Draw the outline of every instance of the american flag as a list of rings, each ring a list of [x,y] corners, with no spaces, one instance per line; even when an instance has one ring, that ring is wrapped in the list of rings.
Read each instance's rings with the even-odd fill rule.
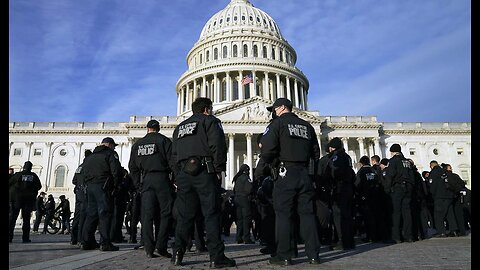
[[[251,74],[249,74],[245,76],[241,81],[242,85],[247,85],[245,84],[253,83],[253,79]]]

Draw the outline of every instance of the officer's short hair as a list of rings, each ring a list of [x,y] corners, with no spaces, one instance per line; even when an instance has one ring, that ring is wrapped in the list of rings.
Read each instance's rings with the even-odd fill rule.
[[[389,160],[390,159],[384,158],[380,161],[380,165],[381,164],[385,166],[388,166]]]
[[[431,162],[430,160],[430,165],[438,165],[438,162],[436,160],[432,160]]]
[[[84,154],[85,158],[92,154],[92,151],[90,149],[86,149],[88,150],[85,150]]]
[[[380,161],[380,157],[377,155],[373,155],[371,158],[371,159],[376,161],[378,164]]]
[[[362,165],[370,165],[370,160],[368,156],[362,156],[359,161]]]
[[[211,99],[202,97],[198,97],[200,98],[196,98],[194,102],[192,104],[192,111],[195,113],[203,113],[205,110],[205,108],[210,109],[212,108],[212,103]]]

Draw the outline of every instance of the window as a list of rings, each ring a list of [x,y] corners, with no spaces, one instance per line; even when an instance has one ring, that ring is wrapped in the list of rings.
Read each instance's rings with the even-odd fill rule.
[[[267,58],[267,47],[265,46],[263,46],[263,58]]]
[[[468,171],[469,170],[461,170],[460,173],[460,175],[462,179],[465,183],[467,186],[469,182]]]
[[[250,98],[250,84],[246,84],[244,90],[245,88],[244,98],[246,99]]]
[[[226,21],[227,20],[228,23],[230,21],[230,17],[227,17]]]
[[[249,17],[250,21],[253,21],[253,17],[251,16]]]
[[[464,153],[464,152],[463,148],[457,148],[457,155],[463,155]]]
[[[220,25],[223,21],[223,18],[222,20],[221,18],[219,23]]]
[[[272,55],[271,55],[273,60],[275,60],[275,48],[276,47],[272,46]]]
[[[214,48],[214,57],[213,55],[214,60],[217,60],[218,58],[218,48]]]
[[[34,156],[41,156],[42,154],[42,149],[38,148],[37,148],[35,149],[34,150]]]
[[[234,16],[234,21],[237,21],[237,16]]]
[[[234,45],[233,48],[233,57],[237,57],[238,56],[237,53],[238,46],[236,45]]]
[[[436,147],[434,150],[433,148],[433,154],[435,155],[439,155],[439,151]]]
[[[202,59],[203,55],[201,54],[200,53],[199,60],[200,64],[202,64]]]
[[[259,46],[255,45],[253,47],[253,55],[254,57],[258,57],[258,47]]]
[[[210,61],[209,60],[209,58],[210,54],[208,50],[206,53],[206,62]]]
[[[287,50],[286,55],[286,61],[289,65],[290,63],[290,54]]]
[[[61,165],[60,166],[59,165],[55,171],[55,187],[62,187],[64,186],[66,170],[65,166]]]
[[[415,150],[414,148],[410,148],[409,151],[410,155],[413,156],[414,156],[416,151]]]
[[[214,27],[216,24],[216,20],[213,25]]]
[[[260,23],[260,18],[258,17],[256,18],[258,23]]]
[[[226,84],[226,80],[223,80],[221,84],[221,94],[220,101],[225,101],[226,99],[227,89],[226,91],[227,86]]]
[[[221,57],[226,58],[227,58],[227,46],[224,46],[223,49],[223,56]]]
[[[16,156],[21,156],[22,154],[22,149],[20,148],[15,148],[14,151],[13,155]]]
[[[245,20],[245,16],[243,14],[242,16],[242,20]]]
[[[248,47],[245,43],[245,45],[243,45],[243,57],[248,57]]]
[[[236,80],[234,80],[233,85],[233,95],[232,100],[237,100],[239,97],[239,92],[238,81]]]
[[[283,49],[280,49],[279,55],[280,61],[283,61]]]
[[[66,149],[61,149],[59,153],[61,156],[66,156],[67,154],[67,153]]]

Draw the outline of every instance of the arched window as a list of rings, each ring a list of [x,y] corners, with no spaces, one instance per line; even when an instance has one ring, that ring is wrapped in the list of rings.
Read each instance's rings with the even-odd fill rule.
[[[209,58],[210,54],[208,50],[206,53],[206,62],[210,61],[209,60]]]
[[[236,80],[234,80],[233,85],[233,95],[232,100],[238,100],[239,96],[239,92],[238,81]]]
[[[280,61],[283,61],[283,49],[280,49],[279,56]]]
[[[55,171],[55,187],[64,187],[64,185],[66,174],[66,167],[62,165],[61,165],[57,167]]]
[[[254,45],[253,48],[253,55],[254,57],[258,57],[258,49],[257,45]]]
[[[267,58],[267,47],[265,46],[263,46],[263,58]]]
[[[245,90],[244,94],[244,98],[246,99],[250,98],[250,84],[246,84],[244,90]]]
[[[243,46],[243,57],[248,57],[248,47],[245,43]]]
[[[220,101],[225,101],[226,99],[227,89],[226,89],[227,87],[226,80],[223,80],[221,84],[221,94]]]
[[[227,58],[227,46],[224,46],[223,49],[223,56],[221,57],[226,58]]]
[[[214,60],[217,60],[218,58],[218,48],[214,48]]]
[[[237,57],[238,56],[237,53],[237,49],[238,49],[237,45],[234,45],[233,48],[233,57]]]
[[[272,59],[275,60],[275,48],[276,47],[272,46],[272,50],[271,55]]]
[[[199,63],[202,64],[202,54],[200,54],[199,57]]]

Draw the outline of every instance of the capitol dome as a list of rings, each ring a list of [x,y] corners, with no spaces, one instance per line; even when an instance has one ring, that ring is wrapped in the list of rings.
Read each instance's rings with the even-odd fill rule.
[[[177,115],[183,115],[191,113],[191,102],[198,97],[207,97],[213,100],[214,111],[254,97],[260,97],[267,101],[272,102],[278,98],[283,97],[290,99],[296,109],[307,110],[307,99],[309,83],[302,71],[295,66],[297,58],[296,52],[282,35],[278,25],[270,15],[254,6],[249,0],[231,0],[226,7],[215,14],[207,21],[202,30],[199,38],[187,55],[188,70],[182,74],[176,84],[177,100]]]

